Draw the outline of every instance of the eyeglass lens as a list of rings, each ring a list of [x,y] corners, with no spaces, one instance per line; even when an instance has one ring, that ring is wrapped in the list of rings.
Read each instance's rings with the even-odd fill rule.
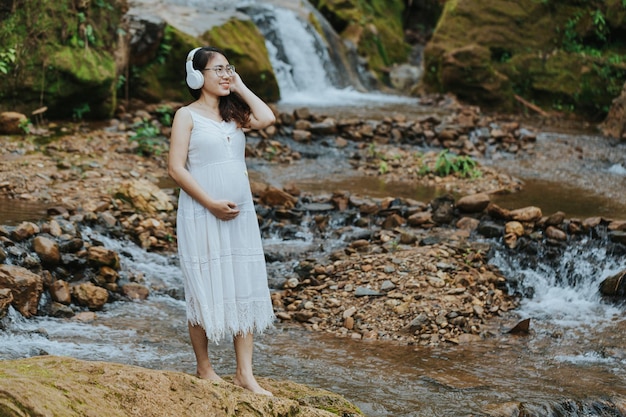
[[[229,75],[233,75],[235,71],[235,67],[233,65],[223,66],[219,65],[221,66],[216,66],[212,68],[208,68],[205,70],[214,70],[217,76],[222,76],[226,73]]]

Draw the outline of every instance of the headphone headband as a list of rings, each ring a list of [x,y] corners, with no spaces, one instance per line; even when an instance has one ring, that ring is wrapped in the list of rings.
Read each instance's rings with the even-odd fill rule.
[[[195,54],[198,50],[202,49],[201,47],[197,47],[189,52],[186,61],[188,62],[193,60]]]

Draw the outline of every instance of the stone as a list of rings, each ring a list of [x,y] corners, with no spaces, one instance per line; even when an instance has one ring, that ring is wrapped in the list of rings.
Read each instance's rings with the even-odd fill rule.
[[[475,194],[466,196],[459,199],[456,204],[457,208],[462,211],[468,213],[474,213],[481,212],[486,209],[490,202],[490,198],[488,194],[484,193]]]
[[[0,265],[0,289],[10,289],[13,299],[12,306],[25,317],[29,318],[37,314],[39,300],[43,291],[43,278],[23,267],[11,265]]]
[[[567,234],[562,230],[554,226],[549,226],[546,230],[546,236],[550,239],[552,239],[560,241],[566,241],[567,239]]]
[[[16,112],[9,111],[7,112],[0,112],[0,134],[17,135],[26,133],[22,127],[22,126],[28,123],[28,118],[24,114]]]
[[[542,216],[542,213],[540,208],[532,206],[529,207],[521,208],[520,209],[512,210],[509,213],[511,220],[515,220],[521,222],[535,222],[540,220]]]
[[[21,222],[11,233],[11,238],[15,241],[23,241],[27,239],[40,232],[40,228],[37,224],[30,222]]]
[[[65,281],[61,280],[57,280],[52,283],[50,290],[51,295],[53,300],[59,303],[67,305],[71,304],[71,290],[69,284]]]
[[[33,249],[37,254],[41,260],[44,265],[51,266],[57,265],[60,262],[61,258],[59,247],[56,241],[52,240],[43,236],[38,236],[33,239],[32,246],[33,244]]]
[[[132,300],[144,300],[148,298],[150,292],[147,286],[136,283],[129,283],[121,286],[121,288],[124,295]]]
[[[512,222],[507,222],[505,225],[505,235],[513,234],[517,237],[522,237],[525,233],[525,231],[523,226],[520,222],[514,221],[510,221]]]
[[[108,292],[106,289],[97,286],[89,282],[87,283],[83,283],[72,287],[72,295],[73,297],[79,305],[85,306],[92,310],[100,310],[108,300]]]
[[[154,213],[162,211],[173,211],[174,207],[171,202],[169,196],[155,184],[147,180],[140,179],[134,180],[124,181],[119,187],[115,196],[116,197],[128,202],[138,211],[148,213]]]
[[[92,264],[98,266],[107,266],[112,268],[116,270],[120,270],[120,262],[119,255],[115,251],[107,249],[101,246],[92,246],[88,248],[88,261]]]
[[[339,395],[328,391],[290,382],[257,377],[258,383],[273,393],[273,397],[255,394],[229,383],[217,384],[198,379],[195,375],[179,372],[147,369],[142,367],[99,361],[88,361],[56,356],[48,355],[16,360],[3,361],[3,376],[0,380],[0,392],[4,393],[3,406],[10,410],[20,410],[21,415],[48,415],[53,416],[102,415],[102,409],[108,417],[144,416],[227,417],[239,415],[249,415],[275,417],[290,415],[312,417],[363,416],[357,407]],[[232,376],[225,376],[226,382],[232,382]]]

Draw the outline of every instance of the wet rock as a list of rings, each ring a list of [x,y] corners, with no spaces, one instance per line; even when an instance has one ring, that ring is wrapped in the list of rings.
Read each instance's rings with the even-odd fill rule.
[[[145,286],[140,284],[134,283],[130,283],[122,286],[121,288],[124,295],[132,300],[144,300],[148,298],[150,290]]]
[[[9,307],[13,301],[13,297],[12,292],[10,288],[0,288],[0,319],[4,318],[6,315]]]
[[[626,231],[618,230],[617,231],[613,231],[609,232],[608,236],[610,240],[610,241],[621,244],[626,245]]]
[[[72,287],[72,295],[73,297],[79,305],[85,306],[92,310],[100,310],[108,300],[108,291],[105,289],[97,286],[92,283],[83,283]]]
[[[477,228],[477,232],[483,236],[490,238],[494,238],[501,237],[505,234],[505,228],[499,224],[489,221],[482,221]]]
[[[535,222],[540,220],[542,216],[541,208],[530,206],[532,207],[527,207],[510,211],[509,214],[511,220],[522,222]]]
[[[33,239],[32,246],[33,244],[33,249],[37,254],[41,260],[42,264],[49,266],[53,266],[59,263],[61,259],[60,251],[59,246],[56,241],[43,236],[38,236]]]
[[[18,242],[23,241],[39,233],[41,228],[36,224],[31,222],[21,222],[11,233],[11,237],[13,240]]]
[[[92,264],[96,266],[107,266],[112,268],[116,270],[120,270],[120,262],[119,255],[115,251],[107,249],[101,246],[92,246],[88,248],[88,261]]]
[[[451,223],[454,218],[454,198],[449,195],[445,195],[437,198],[431,202],[432,212],[432,218],[435,223],[442,224],[447,224]]]
[[[48,314],[53,317],[62,318],[72,318],[75,314],[71,307],[57,302],[52,302],[49,308]]]
[[[5,288],[10,290],[13,298],[12,306],[24,316],[28,318],[36,315],[38,307],[39,300],[43,291],[43,280],[40,276],[33,273],[27,269],[19,266],[9,265],[0,265],[0,289]]]
[[[481,212],[486,209],[490,202],[490,198],[488,194],[484,193],[472,194],[474,195],[465,196],[459,199],[456,204],[457,208],[462,211],[468,213],[476,213]]]
[[[61,280],[57,280],[52,283],[50,290],[50,293],[54,301],[62,304],[69,305],[71,302],[71,290],[69,284],[65,281]]]
[[[559,241],[563,241],[567,240],[567,234],[563,231],[554,226],[549,226],[546,230],[546,236],[547,238]]]
[[[508,333],[513,334],[521,334],[525,335],[529,334],[530,322],[530,318],[527,318],[517,323],[513,328],[508,331]]]
[[[626,271],[622,271],[603,280],[600,284],[599,289],[601,294],[605,296],[616,297],[622,297],[626,296]]]

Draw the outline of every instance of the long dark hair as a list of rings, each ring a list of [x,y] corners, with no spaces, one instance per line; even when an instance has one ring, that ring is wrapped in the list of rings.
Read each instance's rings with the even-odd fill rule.
[[[221,117],[226,121],[235,121],[240,127],[249,127],[251,110],[247,103],[243,100],[239,94],[232,92],[230,94],[219,98],[219,109]],[[193,60],[193,69],[203,70],[216,53],[226,56],[222,50],[214,47],[203,47],[194,53]],[[196,100],[200,98],[201,94],[201,89],[193,89],[188,87],[190,93]]]

